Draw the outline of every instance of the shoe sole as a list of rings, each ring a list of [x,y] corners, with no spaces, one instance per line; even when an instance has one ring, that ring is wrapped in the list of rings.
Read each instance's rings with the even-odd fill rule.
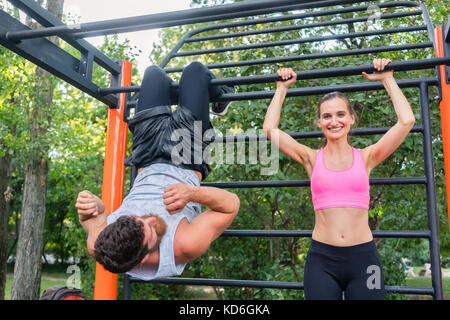
[[[218,113],[217,113],[212,110],[211,109],[211,113],[218,116],[222,116],[226,114],[228,109],[231,104],[231,101],[230,101],[222,112]]]

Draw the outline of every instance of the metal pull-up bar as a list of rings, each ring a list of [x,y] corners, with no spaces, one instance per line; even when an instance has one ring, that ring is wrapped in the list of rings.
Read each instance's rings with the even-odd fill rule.
[[[237,61],[212,64],[207,64],[206,67],[210,69],[215,69],[235,67],[259,65],[264,64],[273,64],[278,63],[299,61],[328,58],[333,57],[341,57],[354,55],[371,54],[385,52],[407,50],[429,48],[433,47],[433,42],[420,42],[422,43],[407,44],[391,46],[385,46],[370,48],[354,49],[343,51],[338,51],[298,55],[261,59]],[[184,68],[182,66],[177,68],[169,68],[165,69],[166,73],[182,72]]]
[[[253,49],[264,48],[268,47],[290,45],[323,41],[336,40],[361,37],[395,33],[406,32],[422,31],[427,30],[427,25],[421,26],[414,26],[399,28],[381,30],[358,32],[336,35],[330,35],[317,37],[307,38],[302,38],[290,40],[278,41],[271,42],[265,43],[261,43],[231,47],[216,48],[210,49],[192,51],[180,52],[173,54],[174,57],[189,56],[224,52],[233,51]]]
[[[254,30],[250,31],[231,33],[225,33],[216,35],[196,37],[191,37],[185,40],[186,43],[199,42],[213,40],[223,39],[263,34],[284,32],[301,30],[306,28],[310,29],[314,28],[330,26],[334,26],[353,23],[366,22],[371,19],[371,16],[365,16],[361,17],[322,22],[302,24],[303,25],[295,25]],[[381,20],[412,16],[422,14],[421,10],[410,11],[404,12],[388,14],[383,14],[376,17]],[[302,15],[288,15],[289,21],[303,17],[309,17],[313,16],[312,14],[306,15]],[[220,28],[229,28],[234,25],[236,26],[243,25],[242,23],[230,24],[223,24]],[[259,19],[259,23],[261,23],[263,19]],[[344,10],[340,10],[341,14]],[[218,27],[213,28],[218,30]],[[326,15],[324,13],[320,16]],[[257,23],[252,23],[253,25]]]
[[[380,83],[368,82],[363,83],[354,83],[338,85],[319,86],[311,87],[294,88],[289,90],[286,96],[289,97],[300,96],[321,95],[335,91],[339,91],[344,93],[361,91],[378,90],[383,90],[384,86]],[[219,101],[239,101],[248,100],[271,99],[276,91],[272,90],[270,91],[251,91],[232,94],[222,94],[220,97],[212,99],[213,102]],[[434,78],[421,78],[417,79],[409,79],[395,80],[400,88],[410,88],[419,86],[421,82],[431,85],[437,86],[439,83],[438,79]],[[137,102],[134,100],[127,103],[127,107],[135,107]]]
[[[232,19],[254,15],[299,9],[312,8],[342,4],[348,4],[359,2],[358,0],[331,1],[322,0],[318,1],[306,0],[261,0],[259,1],[245,1],[232,4],[176,11],[103,21],[86,23],[67,26],[68,25],[40,29],[8,32],[5,34],[5,38],[10,41],[17,41],[34,38],[66,34],[72,34],[73,37],[77,38],[137,31],[197,23],[213,21],[220,19]],[[9,0],[12,4],[21,0]]]
[[[362,72],[372,73],[376,71],[372,65],[363,65],[357,66],[302,71],[297,72],[297,79],[302,80],[324,78],[343,76],[361,75]],[[450,65],[450,57],[446,57],[444,58],[436,58],[424,60],[412,60],[395,62],[391,62],[386,68],[386,70],[402,71],[428,69],[440,65]],[[281,79],[275,74],[269,74],[271,75],[266,75],[239,77],[215,79],[211,81],[211,85],[242,85],[274,82]],[[140,90],[140,86],[136,85],[135,86],[123,87],[113,88],[115,87],[105,88],[98,88],[98,94],[106,94],[126,92],[136,92]],[[179,86],[174,82],[173,87]]]

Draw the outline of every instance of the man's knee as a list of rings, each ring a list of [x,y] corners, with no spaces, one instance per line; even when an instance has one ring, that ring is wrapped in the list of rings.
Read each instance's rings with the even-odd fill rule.
[[[195,61],[186,66],[183,72],[183,75],[188,76],[190,75],[198,77],[205,76],[207,75],[208,71],[208,70],[202,63]]]
[[[153,65],[146,68],[144,74],[144,78],[165,77],[165,75],[166,75],[164,70],[158,66],[153,66]]]

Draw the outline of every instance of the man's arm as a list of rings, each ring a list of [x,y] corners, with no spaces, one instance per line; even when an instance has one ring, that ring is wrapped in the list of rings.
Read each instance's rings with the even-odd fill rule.
[[[239,198],[235,194],[219,188],[202,186],[191,186],[183,184],[176,184],[166,188],[163,198],[167,211],[172,214],[180,212],[188,202],[192,201],[206,206],[210,209],[202,213],[195,218],[184,228],[177,235],[179,241],[187,261],[191,261],[201,255],[208,249],[209,245],[227,229],[238,213],[240,204]]]
[[[77,200],[75,206],[78,210],[79,220],[81,224],[88,234],[87,245],[89,253],[94,257],[94,248],[95,242],[98,236],[102,230],[106,227],[107,223],[107,217],[104,205],[102,201],[95,195],[88,191],[83,191],[78,194]]]

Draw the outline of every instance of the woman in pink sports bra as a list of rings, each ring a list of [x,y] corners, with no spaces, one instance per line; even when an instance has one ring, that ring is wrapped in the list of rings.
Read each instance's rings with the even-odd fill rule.
[[[333,92],[326,95],[319,101],[317,113],[317,124],[326,138],[326,145],[319,150],[314,150],[300,143],[278,128],[282,105],[289,87],[296,81],[297,75],[291,68],[280,69],[277,73],[284,81],[276,81],[277,88],[266,114],[263,128],[269,138],[282,152],[303,165],[311,180],[311,189],[315,215],[315,224],[305,266],[304,285],[306,299],[342,299],[342,294],[348,299],[383,299],[385,294],[382,268],[368,223],[369,196],[369,177],[371,170],[395,151],[404,140],[414,125],[415,118],[409,103],[394,79],[392,70],[383,70],[392,61],[388,59],[374,59],[373,64],[376,71],[372,74],[362,73],[368,81],[380,81],[391,98],[398,120],[378,142],[360,150],[352,147],[348,141],[348,134],[355,121],[355,114],[347,97],[340,92]]]

